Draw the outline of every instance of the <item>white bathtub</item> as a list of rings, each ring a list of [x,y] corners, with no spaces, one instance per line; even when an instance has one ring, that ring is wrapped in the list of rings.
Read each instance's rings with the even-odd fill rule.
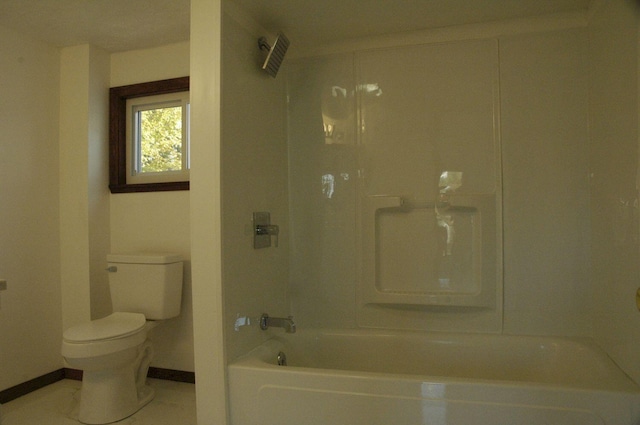
[[[623,373],[608,356],[587,340],[491,335],[428,334],[368,331],[306,331],[275,337],[229,365],[230,412],[232,425],[446,425],[640,425],[640,388]],[[277,366],[277,355],[281,351],[287,355],[288,366]]]

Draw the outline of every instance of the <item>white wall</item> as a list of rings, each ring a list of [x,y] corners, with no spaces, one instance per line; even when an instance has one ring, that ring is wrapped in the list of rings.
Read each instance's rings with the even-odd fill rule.
[[[189,75],[189,43],[183,43],[154,49],[110,55],[90,45],[56,49],[1,28],[0,63],[3,77],[1,107],[3,132],[0,157],[2,181],[1,212],[4,237],[0,243],[0,277],[9,280],[9,291],[0,294],[0,334],[3,342],[0,346],[0,390],[63,367],[60,346],[63,329],[81,321],[104,316],[112,312],[104,266],[108,251],[165,250],[182,253],[186,260],[182,315],[157,328],[154,334],[156,353],[155,367],[194,371],[190,274],[190,244],[189,191],[175,192],[110,195],[108,191],[108,89],[110,85],[120,85]]]
[[[272,333],[259,330],[258,319],[262,313],[283,317],[289,316],[287,289],[289,237],[288,229],[287,152],[285,121],[284,73],[274,79],[260,69],[262,54],[256,46],[261,29],[239,24],[236,16],[231,16],[227,8],[223,17],[224,31],[222,59],[224,80],[222,88],[222,136],[221,147],[223,227],[223,275],[225,302],[225,339],[228,357],[232,359],[265,340]],[[270,211],[271,223],[279,226],[280,231],[278,247],[253,249],[252,212]],[[233,325],[237,316],[250,318],[252,324],[235,331]]]
[[[110,200],[108,187],[109,173],[109,145],[105,142],[109,136],[108,122],[103,118],[108,116],[109,107],[108,92],[110,73],[110,55],[105,51],[92,46],[89,58],[89,73],[91,77],[90,83],[88,88],[90,96],[90,111],[88,119],[88,148],[87,153],[88,175],[88,208],[90,284],[91,315],[93,319],[103,317],[111,312],[110,305],[100,301],[109,296],[108,274],[104,273],[105,265],[105,257],[110,251]]]
[[[191,5],[191,50],[192,126],[191,217],[192,231],[194,342],[196,373],[197,420],[200,425],[227,424],[226,372],[223,329],[222,247],[221,187],[220,159],[222,17],[221,0],[192,0]]]
[[[104,271],[104,258],[109,248],[109,235],[108,170],[105,164],[108,160],[108,146],[104,145],[108,138],[107,115],[109,71],[109,54],[88,44],[61,49],[60,54],[61,69],[60,75],[60,219],[62,302],[63,330],[78,323],[106,315],[110,312],[91,301],[100,300],[100,295],[108,294],[107,280]]]
[[[596,339],[636,382],[640,382],[640,317],[635,300],[636,289],[640,286],[639,249],[639,179],[638,148],[639,128],[638,117],[639,39],[637,8],[636,2],[601,2],[589,25],[590,125],[591,196],[592,270],[594,308],[593,313],[593,329]]]
[[[110,194],[110,243],[112,252],[133,252],[137,251],[158,252],[173,252],[181,254],[185,260],[183,293],[181,315],[177,318],[169,320],[156,327],[150,336],[154,342],[155,356],[152,366],[186,371],[194,371],[193,350],[193,317],[191,283],[190,212],[190,191],[171,191],[163,192]],[[185,76],[190,75],[189,60],[189,42],[148,49],[111,54],[111,87]],[[102,303],[109,301],[103,296]]]
[[[59,50],[41,43],[29,40],[0,26],[0,130],[0,255],[0,278],[7,278],[9,290],[0,293],[0,391],[62,367],[60,344],[62,336],[60,256],[58,174],[59,168],[58,127],[59,105]]]

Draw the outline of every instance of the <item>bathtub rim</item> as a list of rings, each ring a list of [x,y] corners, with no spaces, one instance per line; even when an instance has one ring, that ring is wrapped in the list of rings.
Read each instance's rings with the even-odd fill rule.
[[[367,329],[352,329],[310,328],[298,331],[298,336],[309,337],[327,336],[354,337],[372,336],[377,337],[396,337],[400,336],[425,337],[448,341],[452,338],[456,340],[480,339],[485,337],[501,339],[516,339],[530,343],[538,341],[578,345],[587,348],[602,360],[611,364],[620,372],[615,385],[598,387],[520,380],[469,378],[431,374],[410,374],[375,371],[341,369],[293,365],[289,366],[278,366],[275,361],[278,351],[286,351],[286,343],[297,335],[291,335],[273,333],[269,339],[228,363],[227,367],[267,370],[288,374],[302,373],[306,375],[324,376],[328,374],[346,378],[362,377],[389,380],[401,380],[426,383],[451,385],[504,387],[513,388],[532,388],[552,390],[563,390],[588,392],[623,393],[640,398],[640,384],[636,383],[591,337],[571,337],[480,333],[423,332],[411,330]],[[616,385],[623,379],[626,385]]]

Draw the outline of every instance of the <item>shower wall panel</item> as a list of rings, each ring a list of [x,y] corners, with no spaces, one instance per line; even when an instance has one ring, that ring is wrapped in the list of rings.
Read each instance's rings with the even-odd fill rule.
[[[428,329],[498,330],[501,322],[500,213],[500,163],[496,121],[498,117],[497,44],[495,39],[366,51],[345,55],[299,60],[289,67],[289,138],[292,247],[291,254],[291,291],[294,310],[303,326],[361,326]],[[323,314],[329,304],[332,315]]]
[[[291,243],[290,256],[290,291],[293,313],[299,325],[323,327],[355,327],[355,294],[357,247],[356,216],[356,204],[358,172],[357,117],[355,90],[354,60],[351,54],[292,61],[288,63],[289,181]]]

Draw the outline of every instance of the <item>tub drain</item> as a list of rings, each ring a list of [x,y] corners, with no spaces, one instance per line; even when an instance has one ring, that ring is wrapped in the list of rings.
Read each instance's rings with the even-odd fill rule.
[[[280,351],[277,356],[277,364],[281,366],[286,366],[287,364],[286,354],[284,352]]]

